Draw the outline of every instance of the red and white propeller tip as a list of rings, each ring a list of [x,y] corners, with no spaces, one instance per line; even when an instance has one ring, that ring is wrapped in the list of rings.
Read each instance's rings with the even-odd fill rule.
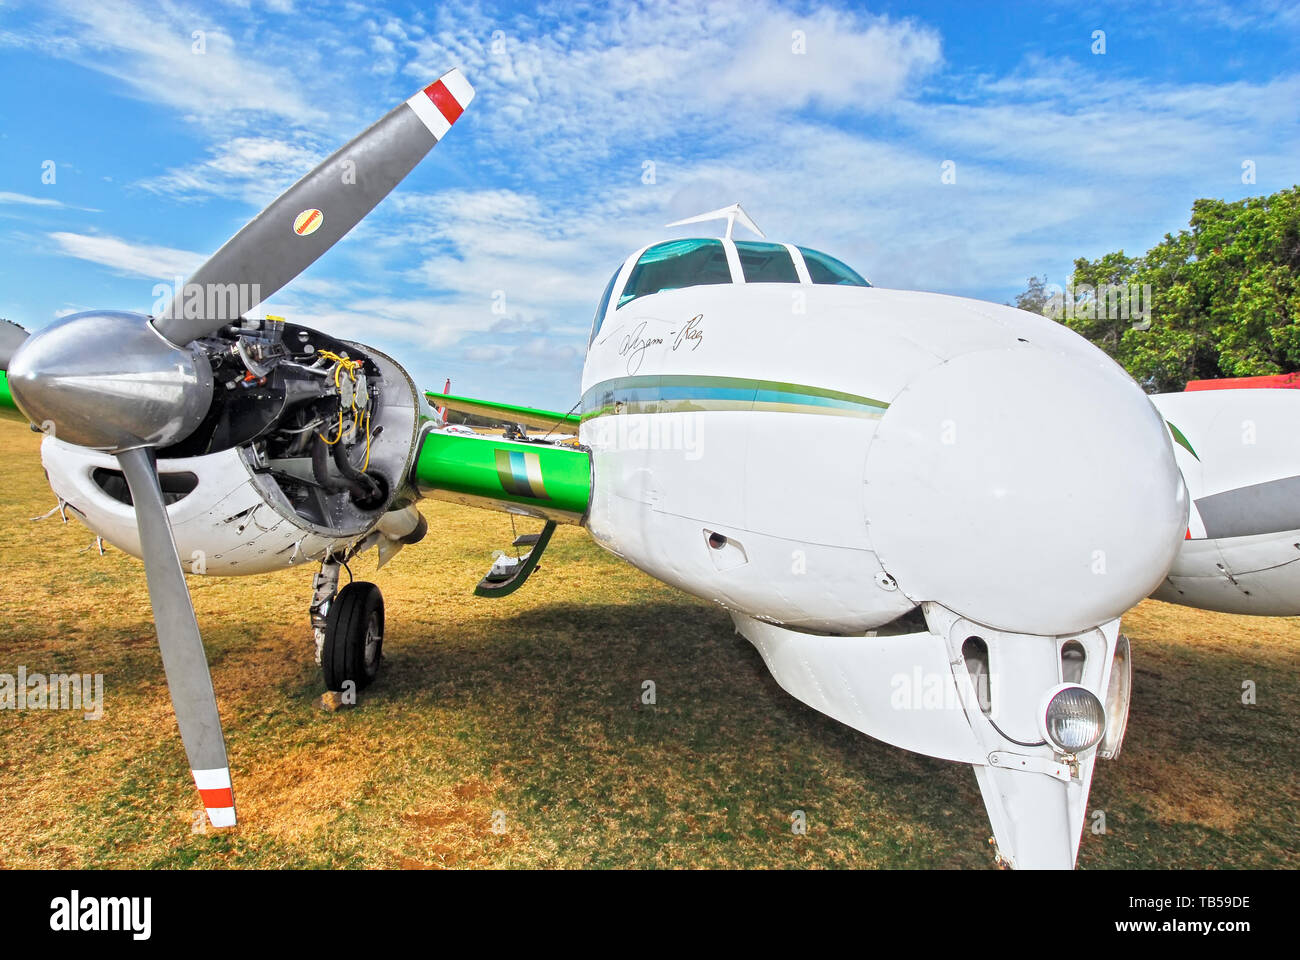
[[[236,825],[236,815],[231,781],[228,767],[203,770],[196,769],[192,770],[194,781],[204,805],[207,816],[213,827],[228,827]]]
[[[450,71],[409,98],[406,102],[438,141],[443,138],[473,99],[475,91],[458,68]]]

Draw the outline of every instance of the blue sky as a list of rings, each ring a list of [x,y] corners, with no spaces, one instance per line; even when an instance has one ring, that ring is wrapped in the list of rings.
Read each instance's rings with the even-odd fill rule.
[[[148,311],[156,284],[188,272],[316,162],[431,79],[459,64],[479,93],[451,134],[369,218],[266,308],[389,351],[429,388],[451,376],[456,392],[565,409],[574,401],[591,312],[610,273],[631,249],[684,231],[663,229],[665,222],[740,200],[769,237],[815,246],[846,260],[879,285],[1009,300],[1033,273],[1064,284],[1074,258],[1122,249],[1135,254],[1184,224],[1194,198],[1260,195],[1300,183],[1300,4],[1203,0],[1106,4],[892,2],[845,6],[768,0],[630,4],[320,3],[303,0],[0,0],[0,314],[35,329],[67,313],[100,306]],[[1105,54],[1093,54],[1093,31],[1105,31]],[[1253,161],[1256,183],[1242,183],[1242,162]],[[956,182],[942,183],[943,162],[955,163]],[[53,160],[55,183],[41,180]]]

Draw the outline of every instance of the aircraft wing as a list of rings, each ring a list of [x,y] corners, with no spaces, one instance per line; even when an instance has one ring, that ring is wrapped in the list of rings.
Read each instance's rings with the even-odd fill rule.
[[[0,418],[25,422],[27,418],[18,410],[9,388],[7,373],[0,369]]]
[[[430,403],[463,413],[531,427],[567,433],[576,433],[582,418],[576,414],[565,414],[533,408],[432,392],[425,393]]]

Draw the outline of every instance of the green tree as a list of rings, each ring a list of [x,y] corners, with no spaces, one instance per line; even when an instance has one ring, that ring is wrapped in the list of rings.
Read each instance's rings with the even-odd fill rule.
[[[1092,261],[1082,258],[1075,261],[1071,284],[1086,291],[1063,322],[1110,354],[1142,384],[1159,391],[1181,391],[1187,380],[1272,374],[1300,370],[1300,188],[1294,187],[1272,195],[1233,202],[1204,199],[1195,201],[1188,228],[1167,236],[1141,258],[1128,258],[1121,250]],[[1129,285],[1130,290],[1150,289],[1150,327],[1135,328],[1134,319],[1116,316],[1111,304],[1085,290],[1104,290],[1107,284]]]
[[[1042,315],[1050,299],[1046,289],[1047,285],[1047,276],[1042,277],[1031,277],[1027,279],[1027,289],[1016,296],[1014,306],[1020,309]]]

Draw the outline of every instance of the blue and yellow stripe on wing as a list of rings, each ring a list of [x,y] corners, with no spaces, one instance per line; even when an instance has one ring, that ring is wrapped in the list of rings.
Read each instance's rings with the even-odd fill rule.
[[[885,402],[853,394],[806,385],[745,378],[681,375],[619,377],[599,383],[585,393],[582,402],[582,420],[617,413],[664,413],[714,410],[790,412],[879,419],[889,406]]]

